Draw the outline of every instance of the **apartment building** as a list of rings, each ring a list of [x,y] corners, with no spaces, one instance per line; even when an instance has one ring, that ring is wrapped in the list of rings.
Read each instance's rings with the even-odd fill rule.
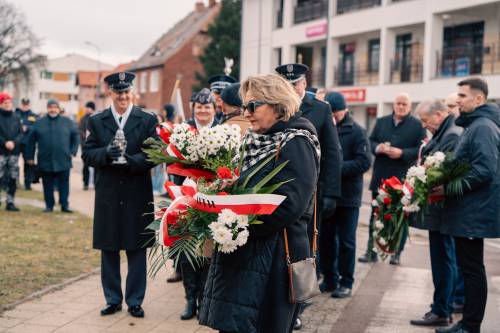
[[[241,73],[242,79],[252,74],[272,72],[277,65],[290,62],[306,63],[311,69],[307,77],[309,85],[344,92],[354,117],[365,127],[371,129],[377,116],[390,114],[393,97],[402,91],[411,94],[414,103],[433,97],[443,98],[456,90],[456,83],[462,78],[473,75],[479,75],[485,78],[492,88],[490,98],[494,101],[500,101],[500,90],[493,88],[500,86],[500,1],[484,0],[243,0],[243,17],[241,53]]]

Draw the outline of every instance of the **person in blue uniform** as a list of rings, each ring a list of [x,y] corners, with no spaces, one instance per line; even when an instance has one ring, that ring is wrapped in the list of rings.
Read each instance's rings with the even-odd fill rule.
[[[211,76],[208,80],[212,94],[215,99],[216,113],[216,119],[218,123],[219,123],[223,115],[222,109],[223,105],[223,102],[221,98],[221,93],[223,89],[229,86],[234,83],[239,82],[235,78],[229,75],[220,74],[218,75]]]
[[[31,190],[31,184],[33,183],[35,176],[35,166],[27,163],[27,149],[28,139],[33,126],[38,119],[38,115],[31,110],[30,105],[30,100],[27,98],[22,98],[19,108],[17,108],[15,112],[17,116],[21,119],[22,126],[23,138],[21,142],[21,150],[24,162],[24,184],[25,190]]]

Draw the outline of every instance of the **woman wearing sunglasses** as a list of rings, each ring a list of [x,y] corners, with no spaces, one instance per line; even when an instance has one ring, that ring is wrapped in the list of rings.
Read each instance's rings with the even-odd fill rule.
[[[251,224],[250,235],[248,243],[229,254],[214,253],[205,289],[203,302],[200,312],[200,323],[223,332],[265,332],[282,333],[291,332],[298,306],[289,302],[289,285],[285,253],[284,230],[286,229],[292,263],[310,257],[307,224],[313,211],[313,195],[318,177],[320,152],[319,144],[314,127],[309,121],[297,115],[301,100],[288,82],[277,74],[252,76],[242,83],[240,91],[243,101],[244,116],[251,122],[251,128],[245,138],[246,148],[240,179],[245,179],[262,161],[271,156],[276,158],[255,173],[248,186],[254,186],[280,164],[288,162],[284,168],[271,180],[270,184],[291,180],[274,192],[287,197],[273,214],[260,216],[261,224]]]

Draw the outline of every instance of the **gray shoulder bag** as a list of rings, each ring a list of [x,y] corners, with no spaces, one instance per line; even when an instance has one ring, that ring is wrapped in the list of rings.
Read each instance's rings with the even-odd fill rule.
[[[308,258],[294,263],[291,262],[286,227],[284,230],[284,236],[286,256],[286,262],[288,267],[289,283],[289,300],[291,304],[303,303],[309,299],[320,294],[321,294],[318,283],[316,273],[316,262],[317,240],[318,230],[317,232],[316,215],[316,194],[314,197],[314,232],[312,248],[313,253],[313,257]]]

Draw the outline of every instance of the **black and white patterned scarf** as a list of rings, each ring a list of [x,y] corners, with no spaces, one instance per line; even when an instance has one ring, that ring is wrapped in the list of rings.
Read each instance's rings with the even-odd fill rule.
[[[245,149],[241,172],[247,170],[268,157],[277,153],[279,149],[281,149],[292,139],[299,136],[304,138],[311,144],[314,149],[318,164],[321,156],[320,145],[317,136],[306,130],[289,128],[281,132],[277,132],[269,135],[254,133],[249,128],[243,140]],[[239,159],[238,155],[235,159]]]

